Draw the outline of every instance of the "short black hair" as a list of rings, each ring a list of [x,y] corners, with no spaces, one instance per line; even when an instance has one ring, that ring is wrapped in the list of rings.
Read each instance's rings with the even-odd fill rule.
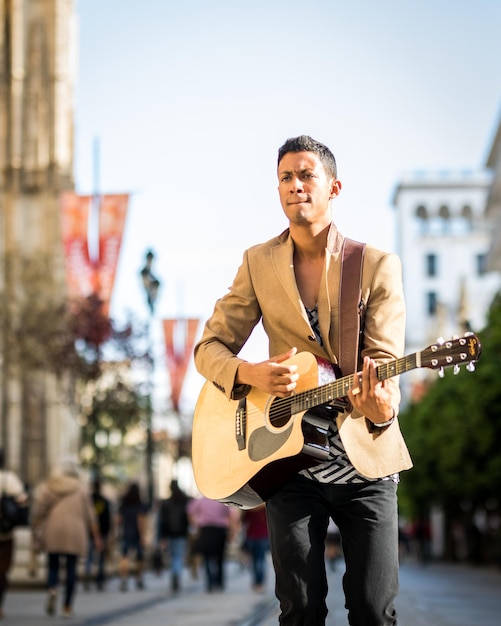
[[[296,137],[287,139],[285,143],[279,148],[278,155],[278,166],[284,155],[290,152],[301,152],[305,151],[317,154],[325,169],[328,175],[337,178],[337,166],[335,158],[333,154],[329,148],[320,142],[307,135],[303,135]]]

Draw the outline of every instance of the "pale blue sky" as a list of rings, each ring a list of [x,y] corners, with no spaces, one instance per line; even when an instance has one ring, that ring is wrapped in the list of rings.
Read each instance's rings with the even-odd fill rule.
[[[386,249],[394,249],[391,195],[402,173],[417,170],[482,169],[501,111],[501,1],[425,0],[418,2],[407,0],[254,0],[250,2],[235,0],[79,0],[79,67],[76,97],[76,191],[86,193],[93,191],[93,140],[100,138],[100,192],[132,192],[129,214],[112,308],[113,317],[121,318],[127,308],[146,318],[146,307],[137,275],[149,246],[156,252],[155,270],[164,284],[157,305],[157,318],[179,316],[207,318],[217,297],[221,296],[230,284],[245,247],[272,237],[286,227],[276,189],[276,152],[287,137],[307,133],[327,144],[336,155],[343,192],[333,205],[335,219],[343,233]],[[200,385],[191,371],[186,385]]]

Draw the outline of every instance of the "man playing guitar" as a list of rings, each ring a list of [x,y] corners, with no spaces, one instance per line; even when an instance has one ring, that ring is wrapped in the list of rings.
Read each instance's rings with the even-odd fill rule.
[[[325,625],[327,587],[324,555],[326,534],[330,517],[339,528],[346,565],[343,587],[351,626],[384,626],[397,623],[394,602],[398,589],[398,549],[397,494],[398,473],[413,465],[398,426],[399,389],[398,376],[379,380],[376,367],[402,357],[404,348],[405,312],[399,257],[365,246],[361,278],[361,302],[365,309],[359,365],[359,373],[346,393],[350,406],[324,404],[323,412],[330,412],[327,458],[294,473],[266,499],[272,557],[276,575],[276,592],[281,604],[281,626]],[[339,324],[341,267],[341,255],[344,239],[332,221],[331,202],[341,191],[334,157],[327,147],[306,135],[287,140],[278,153],[278,189],[281,203],[289,228],[271,240],[247,250],[229,292],[218,301],[194,353],[197,370],[218,390],[223,402],[244,399],[252,387],[274,398],[295,398],[302,376],[294,360],[296,353],[308,352],[336,365],[340,348]],[[237,356],[254,328],[261,321],[269,339],[270,358],[258,363],[249,363]],[[243,434],[240,445],[250,445]]]

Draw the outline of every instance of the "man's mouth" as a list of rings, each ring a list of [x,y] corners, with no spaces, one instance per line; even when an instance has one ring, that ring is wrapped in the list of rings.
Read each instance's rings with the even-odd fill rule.
[[[307,196],[298,196],[288,201],[288,205],[292,205],[305,203],[309,202],[309,200]]]

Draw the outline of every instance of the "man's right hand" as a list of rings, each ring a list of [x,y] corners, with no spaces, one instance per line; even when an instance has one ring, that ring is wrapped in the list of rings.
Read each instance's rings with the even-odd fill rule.
[[[294,347],[287,352],[271,358],[265,361],[258,363],[243,362],[239,365],[236,376],[236,383],[249,385],[266,393],[278,397],[286,397],[290,395],[296,387],[299,376],[297,372],[297,365],[284,363],[289,359],[293,357],[297,352],[297,348]]]

